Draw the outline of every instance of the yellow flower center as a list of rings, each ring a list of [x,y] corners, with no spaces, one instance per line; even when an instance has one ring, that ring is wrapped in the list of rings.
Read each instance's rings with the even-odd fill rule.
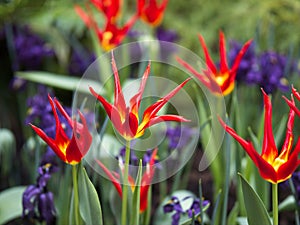
[[[108,51],[113,48],[113,45],[110,44],[110,42],[113,36],[113,33],[109,31],[107,31],[103,33],[102,44],[102,45],[104,49],[104,50]]]

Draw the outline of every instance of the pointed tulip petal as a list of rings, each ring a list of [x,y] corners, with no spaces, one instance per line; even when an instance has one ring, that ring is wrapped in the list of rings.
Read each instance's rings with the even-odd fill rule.
[[[199,39],[205,55],[206,61],[206,63],[208,67],[214,75],[215,74],[217,73],[217,69],[209,54],[206,44],[203,37],[200,35],[198,35]]]
[[[272,107],[271,102],[267,94],[262,90],[264,98],[265,115],[264,132],[264,136],[262,150],[262,157],[269,162],[273,162],[278,155],[278,151],[276,146],[275,143],[272,127]]]
[[[104,165],[103,163],[102,165],[102,162],[96,159],[97,164],[99,165],[111,181],[115,187],[120,197],[122,197],[122,188],[120,183],[119,180],[116,179],[113,175]]]
[[[224,33],[220,31],[219,38],[220,57],[220,70],[222,74],[227,72],[228,71],[227,58],[226,51],[226,47]]]

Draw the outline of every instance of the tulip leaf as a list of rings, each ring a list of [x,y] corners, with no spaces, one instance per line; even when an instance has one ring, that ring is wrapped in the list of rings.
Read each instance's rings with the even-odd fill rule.
[[[27,72],[17,72],[16,75],[21,78],[30,81],[36,82],[54,87],[63,89],[73,91],[77,90],[85,93],[89,93],[89,86],[92,86],[98,93],[102,95],[104,90],[102,86],[97,82],[94,80],[83,79],[75,77],[71,77],[66,75],[60,75],[52,73],[40,71],[29,71]]]
[[[101,225],[103,224],[102,217],[102,212],[98,195],[96,190],[89,178],[86,172],[86,171],[80,163],[78,174],[78,182],[79,202],[79,206],[80,214],[85,223],[86,224]]]
[[[267,225],[271,225],[271,221],[267,211],[262,201],[254,190],[249,184],[243,177],[241,174],[239,174],[241,181],[244,199],[247,215],[248,224],[250,225],[263,224]]]
[[[25,192],[26,187],[22,186],[16,186],[18,187],[13,187],[0,192],[0,224],[5,224],[10,221],[14,219],[22,216],[22,197],[24,190]]]

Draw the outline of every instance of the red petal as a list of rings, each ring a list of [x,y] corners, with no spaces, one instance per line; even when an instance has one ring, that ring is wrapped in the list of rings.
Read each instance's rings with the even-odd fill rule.
[[[224,128],[233,138],[237,140],[244,149],[249,156],[257,167],[259,171],[261,176],[265,179],[270,181],[274,183],[276,183],[277,178],[276,173],[273,167],[266,161],[260,156],[254,148],[251,142],[245,141],[244,139],[237,135],[237,134],[233,129],[226,125],[222,119],[218,118],[221,124]]]
[[[300,162],[298,159],[298,155],[300,152],[300,138],[298,138],[298,140],[294,150],[290,156],[287,162],[281,165],[278,170],[278,177],[277,175],[278,182],[281,182],[289,178],[292,174],[297,168],[300,164]]]
[[[242,59],[249,47],[252,42],[252,40],[250,40],[248,41],[244,44],[242,48],[239,52],[234,61],[233,65],[231,69],[231,74],[233,74],[233,78],[232,78],[234,81],[236,74],[236,72]]]
[[[41,129],[31,124],[30,125],[37,134],[38,135],[42,138],[42,141],[43,139],[56,154],[62,161],[66,162],[66,158],[64,153],[59,149],[55,141],[56,140],[54,140],[46,135]]]
[[[280,153],[279,158],[285,161],[287,161],[289,157],[290,152],[292,147],[293,139],[293,133],[292,133],[294,122],[295,112],[291,109],[290,108],[289,116],[288,120],[287,125],[286,137]]]
[[[264,97],[265,116],[264,127],[264,137],[263,141],[262,152],[261,156],[271,164],[272,164],[275,159],[278,155],[278,151],[276,146],[272,129],[272,107],[271,102],[267,94],[262,90]]]
[[[138,119],[138,112],[140,104],[145,87],[150,71],[150,61],[146,69],[142,78],[142,79],[139,90],[138,90],[137,94],[132,97],[130,101],[130,109],[131,113],[135,114]]]
[[[75,5],[74,7],[75,11],[81,18],[86,25],[88,27],[92,27],[93,23],[93,19],[87,14],[84,11],[79,5]]]
[[[211,85],[210,81],[213,79],[206,79],[206,76],[197,72],[193,67],[183,60],[181,58],[177,57],[176,56],[177,61],[189,71],[199,79],[205,86],[211,90],[213,89],[211,89]],[[209,75],[207,76],[210,76],[210,73],[208,73]]]
[[[208,67],[212,72],[214,74],[218,73],[217,72],[217,69],[212,60],[208,52],[208,50],[203,37],[200,35],[198,36],[204,52],[206,60],[206,63]]]
[[[295,97],[300,101],[300,95],[298,91],[297,93],[297,91],[293,86],[292,88],[292,92]]]
[[[89,87],[90,92],[99,100],[97,101],[100,101],[104,108],[108,116],[110,117],[112,113],[112,108],[113,108],[112,104],[108,103],[102,96],[97,94],[92,87]]]
[[[152,154],[148,167],[142,178],[140,194],[140,212],[142,212],[146,210],[148,205],[148,193],[151,181],[152,181],[154,175],[155,169],[155,168],[154,164],[157,152],[157,149],[155,149]]]
[[[192,78],[188,78],[174,89],[168,94],[164,97],[160,99],[155,103],[147,108],[144,113],[142,123],[148,123],[148,122],[151,118],[155,117],[157,113],[172,97],[183,88],[183,86]]]
[[[296,106],[294,101],[292,101],[288,100],[284,95],[283,97],[291,109],[294,110],[295,113],[299,116],[300,116],[300,111]]]
[[[226,73],[228,70],[227,60],[226,51],[225,38],[223,32],[220,31],[219,36],[220,41],[219,39],[220,55],[220,67],[221,73]]]
[[[102,162],[96,159],[96,161],[100,167],[101,167],[108,177],[112,182],[116,189],[120,197],[122,197],[122,188],[119,181],[115,178],[111,172],[102,164]]]
[[[114,104],[117,108],[122,117],[125,117],[126,107],[125,99],[124,98],[120,83],[117,66],[116,65],[113,53],[112,54],[112,67],[114,75],[115,85],[115,96]]]

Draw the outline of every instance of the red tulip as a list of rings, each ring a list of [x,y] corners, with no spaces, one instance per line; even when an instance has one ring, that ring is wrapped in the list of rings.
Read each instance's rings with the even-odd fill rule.
[[[108,51],[118,46],[123,41],[131,27],[133,26],[138,17],[137,15],[132,16],[123,26],[119,26],[112,16],[112,13],[106,14],[104,14],[105,18],[106,21],[103,29],[98,27],[98,25],[93,15],[87,4],[87,9],[90,13],[86,13],[80,6],[76,5],[75,10],[77,13],[82,19],[88,28],[92,29],[98,37],[100,44],[105,51]]]
[[[48,98],[51,105],[56,122],[56,135],[54,139],[46,135],[44,131],[37,127],[31,124],[30,125],[33,129],[52,149],[60,159],[66,163],[74,165],[80,162],[89,149],[92,141],[92,137],[89,131],[84,117],[80,111],[79,114],[82,124],[71,119],[70,117],[63,108],[59,102],[55,99],[53,100],[48,94]],[[73,130],[72,137],[70,138],[67,136],[59,119],[56,108],[58,109],[61,114],[65,117],[68,123]]]
[[[166,8],[168,1],[169,0],[162,0],[161,4],[159,5],[158,6],[157,0],[138,0],[138,8],[139,14],[142,20],[149,24],[153,26],[158,26],[161,22],[163,18],[164,12]]]
[[[292,131],[294,123],[294,118],[295,114],[293,110],[290,110],[287,124],[287,128],[285,140],[281,149],[280,154],[276,146],[272,129],[272,107],[271,102],[267,94],[263,91],[264,96],[265,116],[264,132],[264,136],[261,155],[255,150],[252,143],[241,138],[233,129],[228,126],[220,119],[219,119],[222,125],[229,134],[238,141],[243,148],[253,161],[259,171],[261,176],[266,180],[272,183],[276,184],[284,181],[291,177],[292,174],[300,164],[300,160],[298,159],[298,155],[300,151],[300,140],[299,137],[293,151],[292,150],[292,146],[294,138]]]
[[[121,136],[128,141],[139,137],[143,135],[146,128],[163,121],[170,121],[187,122],[189,121],[181,116],[175,115],[157,115],[158,111],[185,85],[190,79],[190,78],[187,79],[168,94],[160,99],[155,103],[148,107],[144,112],[141,122],[139,122],[139,108],[143,93],[150,70],[150,63],[149,63],[143,76],[140,87],[136,95],[133,96],[130,100],[130,105],[128,106],[126,105],[119,79],[117,68],[113,56],[112,61],[112,67],[114,75],[115,85],[115,91],[114,104],[111,104],[106,101],[106,99],[96,93],[92,87],[89,88],[91,92],[99,101],[103,106],[107,114],[111,120],[114,126]]]
[[[190,65],[182,59],[178,58],[178,62],[182,65],[198,78],[212,93],[219,94],[228,95],[233,91],[235,84],[235,79],[237,70],[239,66],[241,60],[244,55],[249,47],[252,41],[250,40],[246,42],[238,54],[234,62],[232,67],[230,69],[227,63],[226,54],[225,39],[224,34],[220,31],[220,43],[219,41],[220,49],[220,69],[218,69],[212,60],[208,52],[208,50],[203,37],[199,34],[199,39],[203,49],[206,61],[207,68],[201,73],[197,71]]]

